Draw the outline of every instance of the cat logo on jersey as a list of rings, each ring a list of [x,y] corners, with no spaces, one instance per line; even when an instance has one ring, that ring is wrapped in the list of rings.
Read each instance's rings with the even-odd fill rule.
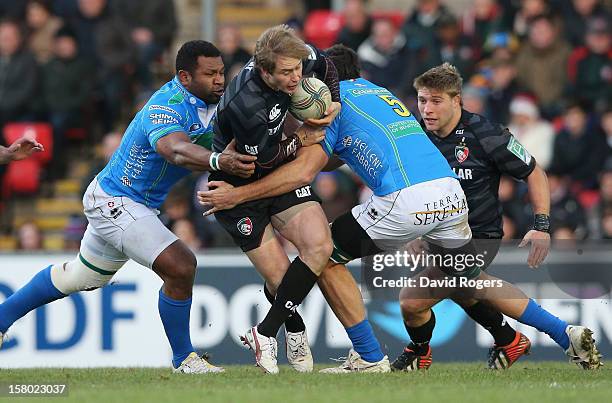
[[[246,236],[248,236],[252,233],[253,227],[252,221],[249,217],[245,217],[240,220],[237,224],[237,229],[238,227],[239,232]]]

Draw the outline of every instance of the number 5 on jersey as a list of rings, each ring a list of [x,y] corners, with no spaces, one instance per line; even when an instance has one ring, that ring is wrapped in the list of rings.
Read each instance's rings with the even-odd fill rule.
[[[409,117],[411,114],[409,110],[405,107],[403,103],[392,95],[378,95],[382,100],[390,106],[391,106],[395,113],[402,117]]]

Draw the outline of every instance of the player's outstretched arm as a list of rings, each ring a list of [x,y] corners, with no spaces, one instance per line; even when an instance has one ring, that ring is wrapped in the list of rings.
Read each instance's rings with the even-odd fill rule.
[[[280,195],[311,183],[316,175],[327,163],[328,157],[322,147],[315,146],[302,148],[298,153],[297,158],[293,161],[281,166],[265,177],[252,183],[237,188],[222,181],[211,181],[208,185],[211,190],[198,192],[198,200],[202,205],[214,207],[204,214],[209,215],[218,211],[232,208],[239,204],[249,201]]]
[[[548,254],[550,249],[549,219],[550,205],[550,195],[549,186],[546,174],[540,166],[536,164],[535,168],[527,178],[528,187],[528,191],[535,217],[534,229],[527,233],[519,245],[519,247],[525,246],[528,242],[532,244],[528,258],[528,265],[533,268],[537,268],[544,260]]]
[[[8,147],[0,146],[0,164],[4,164],[8,163],[12,161],[25,159],[31,155],[35,152],[39,152],[44,150],[43,145],[39,143],[32,139],[26,137],[22,137],[16,141]]]
[[[172,164],[196,171],[203,171],[222,170],[230,174],[242,177],[248,177],[253,174],[255,167],[254,163],[256,157],[238,153],[235,149],[235,141],[231,142],[222,153],[215,153],[199,145],[192,144],[187,135],[182,132],[174,132],[163,137],[157,141],[156,150],[159,154]]]

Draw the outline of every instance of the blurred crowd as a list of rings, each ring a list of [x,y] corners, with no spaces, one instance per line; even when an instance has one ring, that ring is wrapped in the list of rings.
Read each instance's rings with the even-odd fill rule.
[[[551,192],[551,222],[553,239],[612,239],[612,47],[610,3],[606,0],[475,0],[459,13],[453,13],[445,0],[417,0],[413,9],[377,13],[366,0],[345,0],[343,9],[333,13],[342,24],[327,45],[340,42],[356,50],[361,60],[363,77],[393,91],[417,115],[413,78],[443,61],[453,63],[464,76],[463,107],[507,126],[548,173]],[[40,0],[17,2],[0,0],[0,125],[7,119],[49,119],[61,138],[61,131],[82,124],[87,106],[93,115],[102,116],[104,156],[92,170],[91,177],[101,168],[119,142],[122,135],[111,130],[127,121],[122,107],[143,101],[155,86],[150,67],[170,45],[177,26],[171,0],[68,0],[48,2]],[[194,191],[206,187],[207,176],[193,174],[172,190],[161,213],[165,223],[194,249],[234,245],[213,218],[203,216]],[[371,196],[368,189],[347,169],[319,175],[313,185],[323,201],[323,207],[330,220]],[[504,232],[507,239],[521,238],[533,223],[525,183],[503,178],[498,192],[504,208]],[[216,44],[223,53],[228,83],[251,56],[251,50],[243,45],[237,25],[219,25]],[[309,41],[307,30],[311,13],[286,21]],[[18,232],[32,232],[32,222]],[[84,226],[76,218],[73,227]]]
[[[128,120],[132,112],[131,107],[140,94],[150,94],[155,88],[153,67],[172,43],[177,27],[173,0],[25,0],[21,1],[1,0],[0,5],[0,128],[8,122],[33,121],[50,123],[53,128],[54,156],[50,172],[53,179],[60,177],[65,173],[65,144],[70,132],[79,131],[91,134],[88,140],[99,141],[100,137],[93,134],[108,132]]]

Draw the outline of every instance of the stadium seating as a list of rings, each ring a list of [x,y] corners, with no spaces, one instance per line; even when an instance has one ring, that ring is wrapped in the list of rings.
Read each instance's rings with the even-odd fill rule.
[[[308,16],[304,25],[304,35],[307,42],[311,43],[317,47],[323,49],[330,47],[334,44],[338,34],[343,25],[343,17],[339,13],[327,10],[313,10]]]
[[[51,160],[53,153],[53,130],[51,125],[47,123],[37,122],[12,122],[5,125],[3,132],[6,144],[11,144],[18,139],[25,135],[32,136],[37,141],[43,145],[45,149],[44,152],[36,153],[33,157],[42,164],[46,164]]]
[[[33,158],[29,158],[24,160],[11,162],[8,166],[3,183],[3,192],[4,198],[8,198],[9,196],[14,194],[25,195],[31,195],[37,193],[40,185],[40,178],[41,166],[40,162]]]

